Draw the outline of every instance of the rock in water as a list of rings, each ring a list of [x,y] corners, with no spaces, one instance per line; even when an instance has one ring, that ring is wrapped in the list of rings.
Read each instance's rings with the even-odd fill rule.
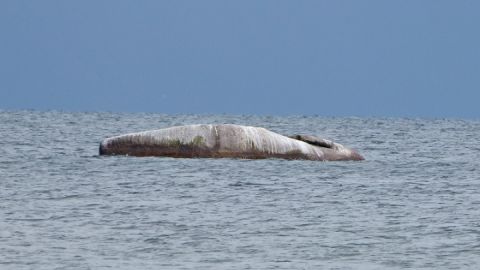
[[[159,156],[190,158],[240,158],[253,159],[274,158],[316,160],[320,161],[333,160],[364,160],[362,156],[354,150],[337,143],[308,135],[296,135],[289,137],[275,133],[264,128],[229,124],[221,124],[219,125],[197,125],[177,126],[163,129],[133,133],[107,138],[101,142],[99,151],[101,155]]]

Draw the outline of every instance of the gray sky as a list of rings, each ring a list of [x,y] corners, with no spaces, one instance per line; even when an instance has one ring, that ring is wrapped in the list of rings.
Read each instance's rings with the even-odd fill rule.
[[[359,116],[456,117],[478,118],[480,114],[478,103],[480,99],[480,1],[455,1],[278,1],[118,1],[34,1],[2,0],[0,4],[0,109],[25,109],[81,111],[108,111],[178,113],[218,113],[241,114]]]

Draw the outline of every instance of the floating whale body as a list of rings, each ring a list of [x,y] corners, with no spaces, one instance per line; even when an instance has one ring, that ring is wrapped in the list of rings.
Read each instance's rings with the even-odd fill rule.
[[[237,158],[254,159],[275,158],[325,161],[348,160],[364,160],[362,156],[354,150],[337,143],[310,135],[302,135],[284,136],[260,127],[256,127],[227,124],[220,124],[216,125],[194,125],[178,126],[161,129],[128,134],[107,138],[101,142],[99,150],[100,155],[158,156],[185,158]]]

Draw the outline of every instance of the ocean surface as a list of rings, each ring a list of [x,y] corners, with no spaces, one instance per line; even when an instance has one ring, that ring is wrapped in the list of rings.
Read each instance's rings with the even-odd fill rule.
[[[259,116],[132,114],[110,113],[78,113],[23,111],[0,111],[0,269],[384,269],[480,269],[480,120],[377,118],[293,117]],[[357,149],[367,160],[359,162],[324,162],[271,159],[264,160],[144,158],[98,155],[99,142],[104,138],[125,133],[195,123],[231,123],[264,127],[282,134],[304,133],[318,135]]]

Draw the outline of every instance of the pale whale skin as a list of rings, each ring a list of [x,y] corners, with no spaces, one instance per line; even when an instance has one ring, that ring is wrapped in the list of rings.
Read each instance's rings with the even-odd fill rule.
[[[101,142],[99,151],[101,155],[157,156],[188,158],[235,158],[256,159],[271,158],[298,159],[322,161],[349,160],[360,160],[364,159],[359,153],[340,144],[312,136],[306,135],[296,135],[289,137],[281,135],[260,127],[243,126],[230,124],[221,124],[219,125],[196,125],[178,126],[162,129],[127,134],[108,138]]]

